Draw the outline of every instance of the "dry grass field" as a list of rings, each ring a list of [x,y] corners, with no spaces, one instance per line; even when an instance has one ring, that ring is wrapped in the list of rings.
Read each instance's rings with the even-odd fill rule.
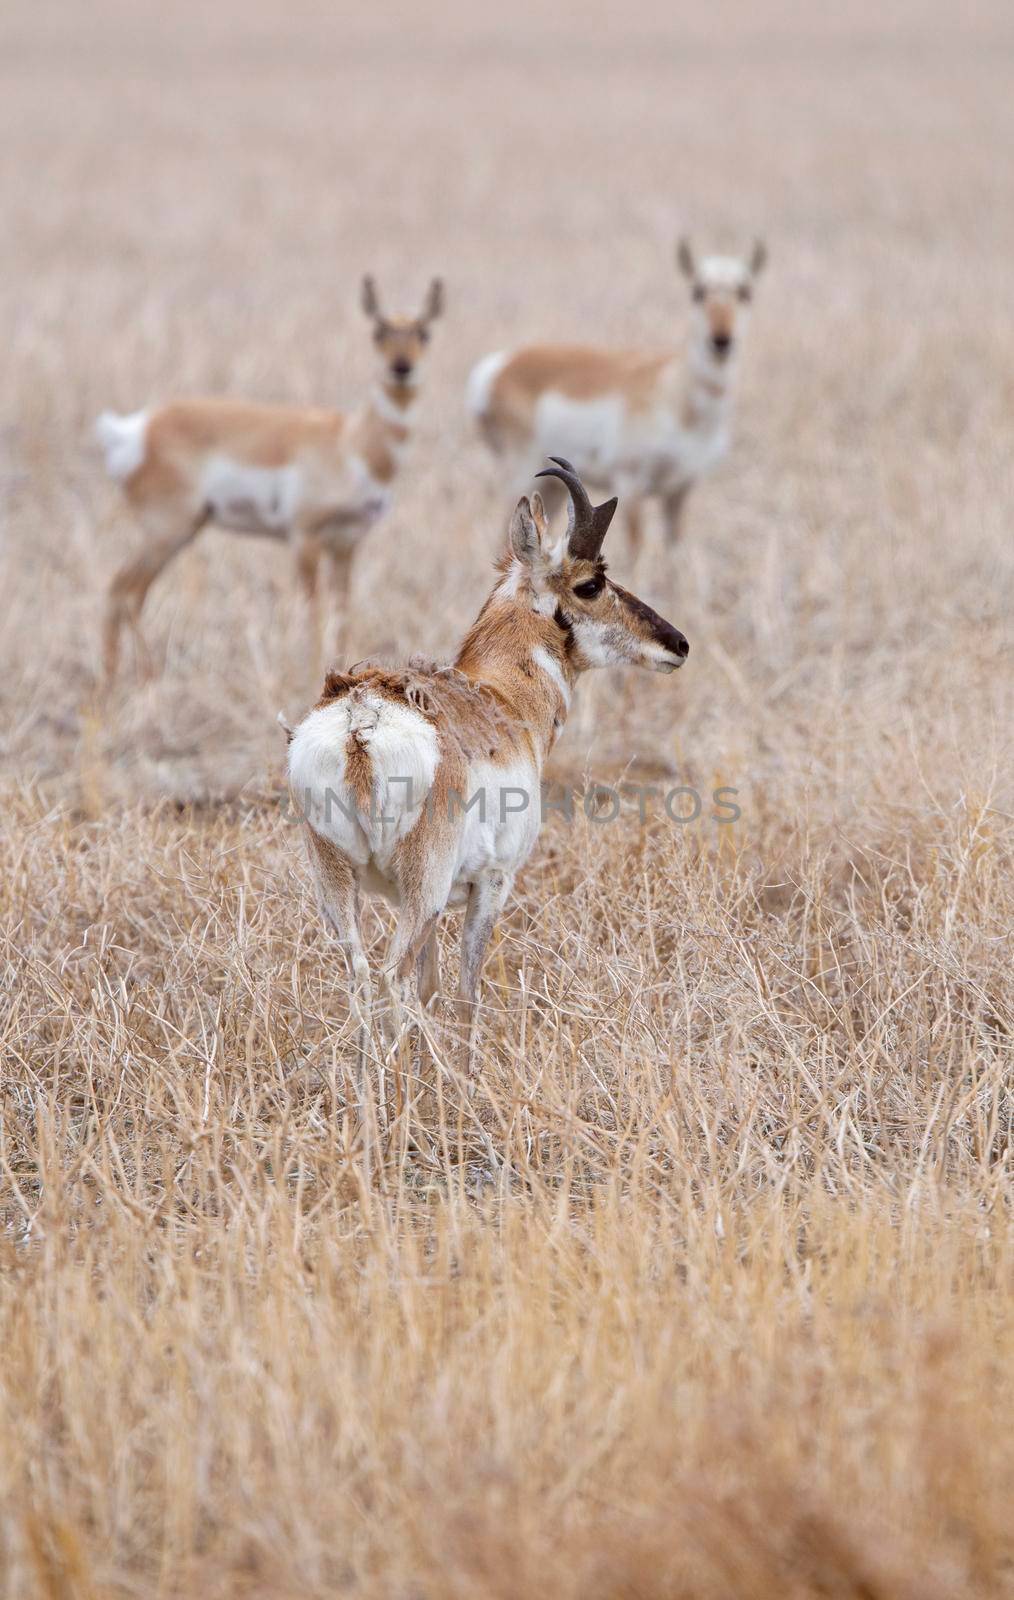
[[[0,422],[2,1110],[0,1160],[0,1593],[7,1600],[305,1600],[342,1595],[422,1600],[926,1600],[1014,1595],[1011,613],[1014,387],[1014,19],[1007,4],[746,3],[513,6],[498,16],[458,0],[423,6],[45,0],[0,14]],[[296,717],[314,694],[286,552],[210,531],[156,585],[147,616],[158,672],[96,692],[102,586],[137,541],[88,439],[96,411],[204,389],[288,402],[355,403],[371,370],[357,281],[370,268],[390,301],[408,303],[441,271],[449,308],[434,337],[424,423],[396,507],[360,559],[346,656],[449,652],[486,595],[511,504],[462,413],[463,380],[479,353],[530,336],[680,341],[687,305],[671,256],[678,230],[734,249],[765,232],[772,260],[757,297],[732,456],[693,497],[677,559],[651,539],[634,571],[617,527],[612,570],[687,632],[692,657],[679,677],[598,675],[553,759],[558,778],[737,788],[740,820],[682,825],[632,799],[613,823],[551,815],[489,954],[480,1088],[463,1100],[442,1031],[405,1070],[374,1172],[361,1159],[343,962],[317,922],[297,832],[282,811],[279,708]]]

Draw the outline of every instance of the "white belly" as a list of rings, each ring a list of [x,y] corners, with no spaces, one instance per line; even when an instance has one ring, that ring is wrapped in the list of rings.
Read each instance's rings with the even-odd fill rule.
[[[619,396],[605,396],[586,401],[576,400],[551,390],[540,396],[535,413],[535,434],[540,456],[556,455],[572,461],[580,475],[593,476],[597,470],[608,470],[615,461],[622,437],[623,407]]]
[[[337,548],[354,546],[393,505],[393,495],[389,486],[374,479],[365,463],[358,456],[352,455],[346,459],[339,473],[316,475],[305,480],[303,487],[303,512],[326,543]]]
[[[540,452],[544,455],[560,455],[572,461],[581,476],[595,484],[623,493],[650,493],[671,475],[680,444],[671,413],[662,407],[650,412],[631,414],[620,396],[607,396],[580,402],[551,391],[542,396],[536,409],[536,430]]]
[[[327,541],[336,544],[355,543],[390,508],[392,497],[389,488],[374,481],[362,462],[353,456],[335,476],[308,473],[298,463],[276,468],[255,467],[221,455],[209,458],[202,477],[202,497],[217,525],[232,530],[285,538],[299,512]]]
[[[439,851],[447,850],[436,878],[443,877],[451,904],[461,903],[470,883],[493,868],[512,875],[530,854],[541,825],[540,777],[530,761],[503,766],[475,762],[470,768],[466,792],[449,799],[450,834],[446,816],[430,817],[427,805],[439,761],[434,727],[416,710],[368,691],[344,698],[310,713],[297,728],[289,748],[288,773],[291,792],[299,813],[357,867],[366,888],[396,902],[399,896],[397,851],[418,826]],[[352,737],[369,763],[370,798],[353,792],[346,771]]]
[[[525,862],[536,840],[541,824],[541,789],[539,776],[529,761],[509,766],[474,763],[469,770],[469,794],[463,799],[474,802],[464,814],[459,838],[454,884],[459,893],[479,875],[494,868],[512,874]]]
[[[559,455],[571,460],[581,476],[614,492],[644,494],[668,491],[689,482],[712,468],[727,451],[728,438],[724,422],[715,421],[689,431],[681,427],[668,407],[659,404],[654,410],[630,413],[619,396],[608,396],[586,401],[575,400],[550,390],[539,399],[535,415],[535,432],[540,456]]]
[[[301,473],[299,467],[261,468],[239,463],[224,456],[214,456],[207,462],[202,479],[203,499],[215,522],[226,528],[283,537],[292,523],[301,498]]]

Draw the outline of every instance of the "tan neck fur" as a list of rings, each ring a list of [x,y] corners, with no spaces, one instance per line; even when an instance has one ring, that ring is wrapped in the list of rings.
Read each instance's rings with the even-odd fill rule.
[[[414,388],[400,388],[386,384],[379,384],[364,409],[356,414],[351,431],[351,445],[365,462],[372,477],[379,483],[387,483],[394,477],[400,462],[400,455],[411,436],[412,409],[418,396]]]
[[[528,743],[540,764],[552,747],[566,718],[568,703],[554,679],[536,663],[535,652],[541,648],[555,661],[567,686],[572,688],[577,675],[567,649],[567,636],[554,620],[533,609],[533,590],[523,581],[517,594],[505,594],[502,585],[494,591],[462,643],[455,664],[466,677],[489,688],[517,725],[519,742]]]

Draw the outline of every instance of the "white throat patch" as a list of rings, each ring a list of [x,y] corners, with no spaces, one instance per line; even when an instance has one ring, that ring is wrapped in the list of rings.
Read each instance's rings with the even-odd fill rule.
[[[375,388],[372,399],[373,408],[383,420],[407,428],[409,414],[411,407],[399,407],[390,399],[383,386],[379,384]],[[415,399],[415,389],[407,391],[411,396],[413,403]]]
[[[565,709],[569,709],[571,697],[571,689],[560,664],[543,645],[537,645],[532,652],[533,663],[551,679],[561,696]]]
[[[607,625],[596,624],[587,619],[579,618],[572,623],[575,640],[584,662],[591,667],[606,667],[619,664],[631,659],[632,653],[613,643],[613,639],[617,637],[618,630]]]

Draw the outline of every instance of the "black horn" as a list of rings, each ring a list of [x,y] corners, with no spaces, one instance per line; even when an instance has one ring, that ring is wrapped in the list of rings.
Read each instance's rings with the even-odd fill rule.
[[[571,555],[583,559],[598,560],[604,538],[613,517],[617,504],[615,496],[597,507],[592,506],[586,491],[572,464],[564,458],[549,457],[556,465],[538,472],[535,477],[553,476],[563,482],[568,489],[571,503],[568,536],[568,544]]]

